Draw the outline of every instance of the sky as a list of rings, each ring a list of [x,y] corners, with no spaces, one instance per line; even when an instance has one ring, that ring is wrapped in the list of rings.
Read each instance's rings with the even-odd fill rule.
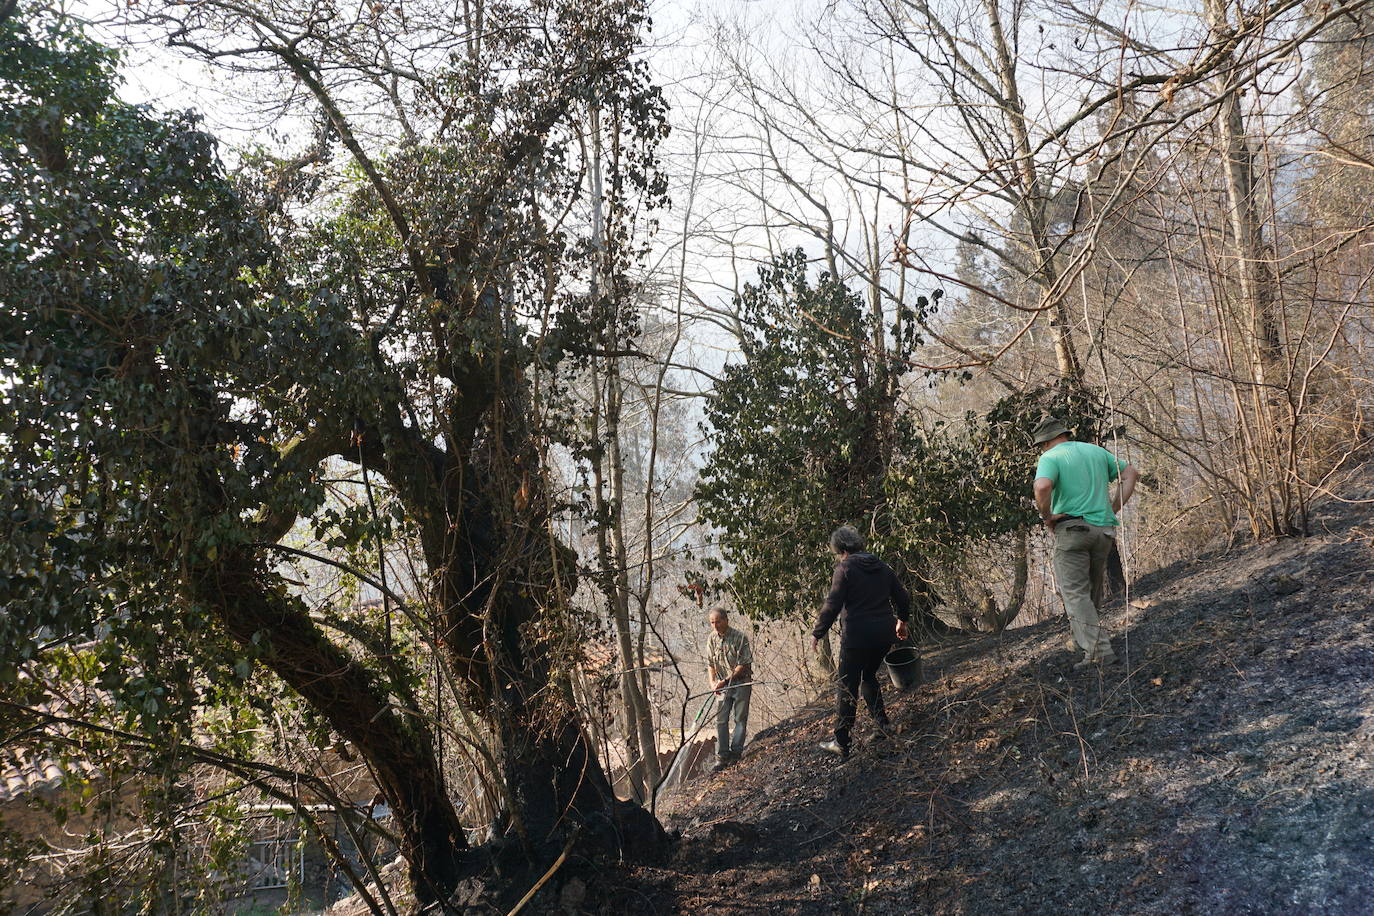
[[[933,79],[910,53],[883,58],[881,41],[865,42],[866,27],[854,19],[849,37],[815,22],[828,11],[853,8],[820,0],[652,0],[654,27],[644,54],[669,101],[673,130],[660,152],[671,186],[672,206],[659,217],[649,264],[671,278],[680,270],[691,298],[708,308],[725,308],[763,259],[782,249],[800,246],[816,258],[824,248],[811,229],[822,224],[855,259],[850,272],[879,263],[888,278],[894,273],[893,243],[911,212],[958,232],[981,221],[1004,222],[1007,210],[999,188],[931,177],[934,170],[970,173],[966,160],[978,157],[953,111],[942,104]],[[123,97],[162,109],[195,108],[223,143],[222,153],[232,165],[239,149],[260,145],[281,153],[302,149],[312,132],[308,117],[269,118],[246,102],[252,87],[164,46],[156,32],[110,28],[128,50]],[[1097,53],[1108,69],[1135,65],[1111,48],[1096,47],[1048,1],[1027,4],[1017,40],[1026,106],[1032,118],[1049,125],[1099,86],[1067,71],[1074,61]],[[1185,46],[1196,17],[1134,0],[1102,0],[1090,6],[1094,15],[1165,46]],[[955,273],[955,243],[931,223],[917,221],[907,239],[919,260],[941,274]],[[817,63],[822,52],[900,98],[902,116],[893,120]],[[985,36],[975,0],[939,0],[976,55]],[[695,360],[715,372],[734,348],[729,337],[702,326],[695,337]],[[127,0],[75,0],[75,11],[99,23],[117,21]],[[888,151],[904,144],[908,159],[933,171],[903,178]],[[871,152],[835,151],[813,140],[817,133],[830,133]],[[916,272],[910,288],[926,292],[939,282]],[[758,126],[760,109],[773,121],[766,138]],[[775,159],[774,168],[761,168],[765,147]],[[917,196],[930,202],[914,209],[907,203]],[[880,85],[886,68],[892,85]]]

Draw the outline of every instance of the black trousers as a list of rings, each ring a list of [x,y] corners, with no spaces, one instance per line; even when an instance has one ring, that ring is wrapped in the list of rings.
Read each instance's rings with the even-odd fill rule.
[[[842,747],[849,748],[851,732],[856,718],[857,696],[861,694],[875,722],[886,729],[888,723],[877,679],[877,672],[891,646],[877,648],[842,648],[839,654],[837,673],[836,710],[838,722],[835,731],[835,739]]]

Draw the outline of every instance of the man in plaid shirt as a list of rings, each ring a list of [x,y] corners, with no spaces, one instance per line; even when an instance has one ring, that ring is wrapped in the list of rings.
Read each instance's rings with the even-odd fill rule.
[[[710,612],[710,622],[714,632],[710,638],[707,651],[708,671],[714,691],[719,701],[717,709],[717,761],[713,771],[718,772],[739,759],[743,749],[752,685],[752,652],[748,638],[744,633],[729,626],[728,614],[718,607]],[[733,715],[733,733],[730,727]]]

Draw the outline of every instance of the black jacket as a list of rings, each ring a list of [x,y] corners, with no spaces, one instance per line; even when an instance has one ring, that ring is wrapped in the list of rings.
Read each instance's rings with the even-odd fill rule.
[[[856,553],[848,556],[835,566],[830,592],[822,607],[813,635],[817,639],[824,637],[838,616],[842,627],[841,648],[881,648],[896,642],[895,627],[896,619],[909,620],[910,597],[891,568],[871,553]]]

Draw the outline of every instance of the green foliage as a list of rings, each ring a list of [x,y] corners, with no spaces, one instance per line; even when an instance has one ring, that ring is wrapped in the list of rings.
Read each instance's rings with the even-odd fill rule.
[[[898,550],[918,552],[936,562],[955,565],[980,546],[1036,526],[1040,520],[1031,500],[1031,484],[1038,453],[1029,433],[1045,416],[1060,419],[1079,437],[1092,441],[1097,437],[1102,408],[1095,392],[1061,384],[1014,393],[1001,399],[985,415],[967,414],[957,430],[938,420],[922,438],[907,441],[887,479],[888,504],[894,520],[890,536]]]
[[[908,571],[916,588],[929,581],[930,563],[953,565],[984,545],[1034,525],[1038,518],[1029,500],[1036,455],[1029,432],[1044,415],[1060,417],[1082,437],[1095,437],[1100,409],[1092,392],[1060,388],[1035,389],[1007,396],[984,416],[969,414],[957,428],[938,421],[925,426],[900,391],[919,341],[910,311],[880,318],[840,282],[823,273],[813,282],[807,278],[805,260],[798,251],[761,270],[736,303],[747,335],[740,345],[744,360],[728,367],[706,406],[706,432],[711,448],[696,496],[704,518],[715,528],[730,587],[744,612],[763,618],[808,617],[818,603],[833,562],[827,543],[829,531],[848,522],[867,534],[872,548],[899,569]],[[918,308],[931,308],[922,296]]]
[[[889,327],[840,281],[823,272],[813,283],[807,276],[805,258],[798,250],[761,269],[757,283],[747,285],[736,303],[746,335],[740,346],[745,360],[727,367],[706,406],[706,432],[711,448],[696,495],[704,519],[716,529],[722,557],[731,566],[730,583],[744,612],[760,617],[775,618],[808,613],[828,579],[831,562],[826,540],[833,527],[850,521],[880,535],[885,529],[885,479],[894,448],[915,438],[910,416],[897,407],[897,394],[919,341],[910,311]]]
[[[107,685],[120,691],[136,715],[158,718],[176,703],[160,685],[186,666],[166,656],[181,639],[194,636],[168,611],[175,598],[164,577],[178,566],[217,552],[240,525],[205,484],[215,479],[249,491],[257,484],[251,468],[262,463],[262,430],[234,416],[234,392],[218,384],[231,363],[265,333],[247,307],[253,295],[244,273],[265,261],[263,237],[242,210],[215,156],[215,145],[188,114],[159,118],[115,100],[114,55],[84,39],[62,19],[42,14],[7,20],[0,58],[0,209],[10,214],[0,255],[0,368],[0,505],[12,532],[0,548],[0,603],[9,611],[0,621],[0,670],[11,676],[16,662],[33,656],[40,640],[88,638],[98,633],[128,637],[107,661]]]
[[[253,701],[270,707],[276,682],[248,680],[253,665],[179,591],[178,573],[229,551],[248,537],[238,505],[265,500],[267,473],[276,463],[273,423],[242,400],[276,371],[270,345],[304,314],[279,300],[264,310],[258,281],[272,270],[271,245],[217,160],[215,142],[189,113],[160,116],[117,100],[116,55],[85,38],[68,20],[43,10],[29,10],[0,24],[0,302],[0,511],[8,527],[0,552],[0,677],[23,686],[6,699],[147,738],[134,744],[52,725],[8,706],[0,724],[6,737],[21,733],[30,751],[96,766],[103,789],[74,765],[48,812],[57,820],[100,812],[112,824],[134,815],[108,786],[135,769],[153,790],[138,801],[156,853],[175,845],[185,763],[174,751],[206,708],[222,710],[227,722],[200,734],[231,753],[245,750]],[[126,862],[115,875],[103,861],[101,832],[91,827],[91,853],[72,877],[75,892],[87,881],[114,887],[153,906],[162,896],[170,855]],[[322,493],[309,486],[286,492],[298,505],[311,505]]]
[[[116,56],[89,41],[56,12],[29,8],[0,24],[0,300],[0,510],[13,532],[0,545],[0,676],[41,692],[80,675],[112,700],[100,720],[127,730],[130,744],[163,749],[158,764],[175,773],[174,751],[191,735],[248,758],[263,752],[244,739],[259,721],[289,720],[315,746],[333,745],[344,731],[372,765],[388,765],[393,804],[427,806],[406,823],[412,850],[429,829],[431,880],[451,861],[436,851],[461,836],[433,749],[443,725],[395,711],[413,710],[436,632],[463,699],[511,746],[542,739],[528,720],[506,728],[517,688],[547,686],[547,672],[526,660],[560,608],[547,566],[547,504],[514,500],[520,465],[537,472],[526,375],[596,346],[604,303],[584,293],[598,256],[573,211],[581,192],[580,118],[593,101],[605,110],[608,140],[624,152],[612,192],[653,205],[663,199],[653,151],[665,128],[663,101],[632,52],[646,23],[640,3],[529,3],[495,7],[481,61],[458,56],[430,81],[446,126],[373,164],[336,169],[338,197],[321,202],[299,163],[255,155],[241,176],[228,175],[193,114],[158,114],[117,99]],[[375,562],[379,544],[394,536],[417,542],[428,569],[416,584],[442,593],[429,610],[443,622],[308,608],[279,568],[275,543],[293,530],[313,547],[357,564]],[[331,498],[329,462],[367,464],[377,490],[375,506]],[[327,163],[335,134],[319,130],[307,159]],[[59,664],[62,645],[90,646],[78,671]],[[548,346],[531,331],[554,317],[562,330]],[[154,809],[181,804],[170,778]],[[627,226],[612,226],[620,250],[634,252]]]

